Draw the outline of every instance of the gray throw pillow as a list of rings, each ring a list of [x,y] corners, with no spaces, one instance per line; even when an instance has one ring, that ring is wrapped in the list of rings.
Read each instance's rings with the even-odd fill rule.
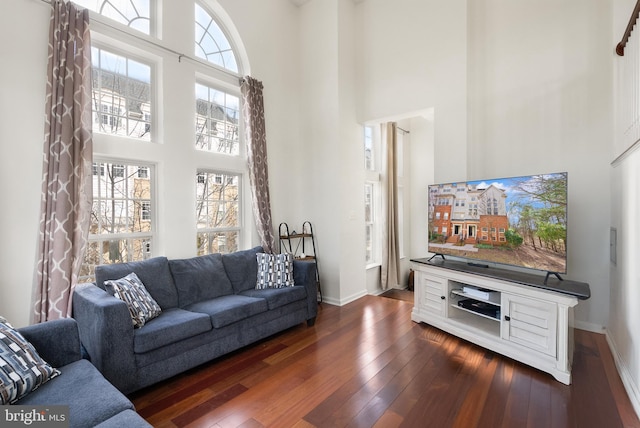
[[[135,273],[132,273],[122,278],[115,280],[108,280],[104,282],[107,291],[111,293],[117,298],[123,301],[127,304],[132,320],[134,327],[138,328],[144,326],[146,322],[160,315],[161,309],[157,302],[153,298]]]
[[[19,400],[45,383],[59,375],[60,371],[54,368],[41,358],[31,343],[29,342],[3,318],[0,316],[0,405],[12,404]]]
[[[258,267],[258,271],[256,285],[256,289],[277,288],[289,287],[294,285],[293,276],[293,258],[291,254],[273,254],[259,253],[256,255]]]

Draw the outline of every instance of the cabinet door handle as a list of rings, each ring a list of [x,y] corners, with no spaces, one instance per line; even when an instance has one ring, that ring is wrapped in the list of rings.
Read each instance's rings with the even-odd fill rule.
[[[511,316],[505,315],[504,318],[505,321],[510,321],[511,318],[509,317]]]
[[[441,296],[441,300],[445,300],[447,298],[445,296]]]

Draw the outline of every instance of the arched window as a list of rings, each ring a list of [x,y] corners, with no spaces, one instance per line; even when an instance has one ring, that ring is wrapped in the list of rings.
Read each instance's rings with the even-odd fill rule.
[[[109,263],[137,261],[166,253],[167,248],[191,249],[194,255],[215,252],[229,252],[248,247],[251,243],[251,226],[250,193],[243,191],[247,169],[244,146],[241,142],[240,73],[248,70],[248,61],[231,20],[216,2],[207,0],[73,0],[91,11],[92,31],[93,128],[94,134],[94,194],[89,244],[82,270],[82,280],[92,280],[94,266]],[[189,108],[195,125],[195,142],[187,143],[194,135],[194,128],[185,124]],[[184,222],[184,218],[193,218],[193,223]],[[192,181],[182,179],[189,176],[195,177]],[[171,26],[171,31],[158,31]]]
[[[236,73],[238,72],[238,67],[235,54],[231,45],[227,37],[221,28],[214,19],[200,4],[195,3],[195,54],[196,56],[221,67]]]
[[[74,3],[91,10],[141,32],[145,34],[150,34],[151,13],[150,8],[150,0],[74,0]]]

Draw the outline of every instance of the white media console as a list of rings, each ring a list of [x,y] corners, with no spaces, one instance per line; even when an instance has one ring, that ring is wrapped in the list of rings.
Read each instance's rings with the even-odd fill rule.
[[[561,382],[567,385],[571,383],[571,367],[573,355],[573,309],[580,299],[590,298],[589,284],[537,275],[504,269],[475,266],[464,262],[438,259],[413,259],[415,274],[415,300],[412,316],[413,321],[426,323],[473,343],[548,373]]]

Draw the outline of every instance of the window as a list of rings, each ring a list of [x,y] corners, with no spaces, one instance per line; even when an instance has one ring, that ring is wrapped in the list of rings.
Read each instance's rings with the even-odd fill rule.
[[[240,236],[242,223],[241,219],[240,204],[241,196],[240,175],[235,174],[201,171],[196,174],[196,208],[197,234],[197,254],[202,255],[214,253],[223,253],[235,251],[239,249]]]
[[[446,212],[444,214],[444,219],[447,220],[448,220],[449,216],[449,214],[450,213]]]
[[[380,211],[381,207],[380,182],[380,160],[377,154],[381,152],[380,145],[380,137],[373,126],[364,126],[363,131],[363,145],[365,176],[364,190],[365,206],[365,258],[367,266],[379,263],[381,250],[381,238]]]
[[[196,3],[195,6],[195,52],[196,56],[216,65],[234,72],[238,72],[238,67],[233,49],[226,36],[218,24],[212,17],[203,7]]]
[[[435,214],[435,218],[436,220],[440,220],[441,214],[440,212],[436,212]]]
[[[370,171],[375,170],[374,159],[373,154],[374,156],[373,149],[374,151],[373,142],[373,131],[372,127],[365,126],[364,129],[364,146],[365,170]]]
[[[101,174],[93,174],[93,201],[89,234],[89,242],[80,277],[87,280],[92,278],[94,266],[101,264],[126,262],[146,259],[151,255],[153,236],[152,205],[153,193],[152,166],[142,166],[131,163],[114,164],[107,161],[97,161],[93,166],[93,171]],[[147,178],[139,178],[138,171],[142,169],[148,170],[149,174]]]
[[[375,254],[373,244],[376,240],[376,226],[375,228],[376,213],[374,195],[374,183],[365,183],[365,212],[366,244],[365,248],[366,254],[366,261],[369,262],[374,260]]]
[[[112,168],[113,177],[116,177],[121,178],[125,176],[125,166],[123,165],[113,165]]]
[[[94,132],[130,137],[146,141],[150,141],[151,119],[151,65],[93,46],[92,51],[92,88]]]
[[[197,149],[218,153],[233,155],[239,155],[239,97],[224,92],[202,84],[196,84],[196,140],[195,145]]]
[[[132,28],[145,34],[150,34],[151,13],[150,8],[150,0],[74,0],[75,3],[83,7],[94,11],[106,17]]]
[[[240,112],[240,78],[242,69],[235,43],[227,35],[233,24],[224,16],[220,21],[204,1],[172,2],[149,0],[77,0],[78,4],[91,9],[91,20],[100,24],[92,27],[92,102],[95,150],[110,155],[114,159],[97,159],[93,169],[94,207],[90,249],[84,269],[87,277],[93,274],[90,267],[100,263],[140,260],[167,252],[167,247],[192,248],[194,255],[215,251],[225,252],[248,247],[250,235],[241,231],[251,220],[250,211],[243,208],[251,199],[239,191],[247,166],[239,130]],[[186,194],[193,195],[193,175],[199,192],[198,216],[193,215],[194,206],[175,203]],[[184,216],[184,209],[192,224],[163,224],[159,222]],[[173,227],[184,228],[185,233],[172,233],[158,239],[157,233]],[[194,24],[160,32],[177,22]],[[192,115],[192,125],[184,127],[184,114]],[[176,64],[176,52],[194,52],[194,45],[197,54],[181,55]],[[153,189],[157,183],[168,185],[155,193]],[[207,154],[193,155],[196,149],[207,150]],[[140,195],[140,189],[150,189],[150,194]],[[192,177],[183,186],[183,177]],[[184,102],[192,108],[184,112]],[[197,141],[193,142],[194,122]],[[162,180],[157,180],[157,173],[162,173]],[[114,183],[111,195],[109,181]]]
[[[143,202],[141,203],[142,209],[142,220],[145,221],[150,221],[151,219],[151,203],[149,202]]]

